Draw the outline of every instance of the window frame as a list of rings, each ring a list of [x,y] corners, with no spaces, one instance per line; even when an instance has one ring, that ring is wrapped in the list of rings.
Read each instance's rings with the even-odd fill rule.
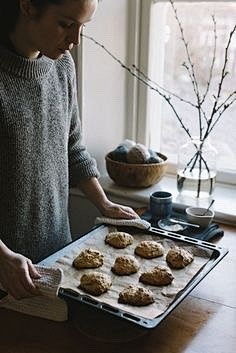
[[[163,70],[154,70],[153,63],[158,62],[160,66],[164,67],[163,56],[164,49],[161,43],[163,38],[158,28],[160,25],[153,27],[154,19],[154,12],[153,10],[156,3],[161,3],[168,2],[168,0],[141,0],[140,7],[140,18],[139,41],[139,56],[138,67],[150,77],[154,81],[162,84],[162,74]],[[153,92],[145,85],[141,83],[138,87],[137,94],[137,100],[136,129],[137,131],[135,136],[136,140],[148,146],[155,145],[158,150],[160,149],[161,133],[161,119],[157,119],[156,116],[161,116],[162,98]],[[236,185],[236,173],[231,172],[217,171],[217,183],[222,183]],[[175,3],[182,2],[229,2],[233,0],[175,0]],[[172,174],[176,174],[176,164],[170,162],[168,168],[168,173]],[[153,134],[150,134],[150,129],[151,125],[154,130],[157,143],[153,144]],[[163,20],[160,13],[159,21]],[[151,44],[155,42],[155,46]],[[152,60],[148,59],[152,56]],[[156,18],[155,19],[155,23],[157,23]]]

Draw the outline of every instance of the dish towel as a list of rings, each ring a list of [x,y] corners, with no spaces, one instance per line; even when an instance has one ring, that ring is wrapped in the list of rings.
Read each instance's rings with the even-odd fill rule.
[[[143,219],[139,218],[133,219],[118,219],[103,217],[96,217],[95,222],[95,224],[103,224],[103,223],[116,226],[130,226],[142,229],[149,229],[151,226],[151,224],[147,221]]]
[[[0,300],[0,307],[9,309],[20,312],[26,314],[39,317],[44,318],[55,321],[66,321],[68,317],[68,310],[66,302],[58,297],[58,292],[62,279],[63,273],[61,269],[49,268],[36,265],[35,266],[42,278],[34,280],[35,285],[39,288],[42,295],[37,296],[29,298],[26,298],[19,300],[14,299],[12,296],[8,295]],[[0,283],[0,289],[3,289]]]
[[[186,227],[188,228],[184,230],[180,233],[183,235],[205,241],[210,241],[212,238],[217,237],[222,237],[224,234],[223,228],[222,230],[219,225],[215,223],[211,223],[208,227],[204,229],[200,228]],[[153,219],[152,221],[152,216],[150,210],[148,210],[143,214],[141,216],[142,218],[150,223],[153,227],[160,228],[157,223]],[[171,217],[175,218],[177,220],[179,219],[187,222],[188,221],[184,212],[173,211]]]

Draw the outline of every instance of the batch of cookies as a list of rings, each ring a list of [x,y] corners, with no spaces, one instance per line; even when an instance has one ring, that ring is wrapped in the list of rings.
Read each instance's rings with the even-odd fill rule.
[[[165,255],[165,250],[163,246],[160,242],[151,240],[143,240],[134,248],[134,255],[125,255],[117,256],[111,269],[112,273],[118,276],[125,276],[137,273],[140,269],[140,264],[135,255],[141,258],[149,260],[159,257],[165,256],[166,266],[154,266],[150,271],[142,272],[139,277],[139,282],[151,286],[167,286],[173,281],[174,277],[171,269],[182,269],[192,262],[194,258],[192,254],[188,250],[178,247],[171,248]],[[111,277],[107,274],[96,271],[92,271],[81,275],[79,288],[90,295],[99,296],[108,291],[112,284]],[[154,295],[151,290],[139,285],[129,285],[119,293],[118,302],[135,306],[145,306],[154,302]],[[81,251],[77,257],[73,260],[73,265],[77,270],[84,269],[92,269],[102,267],[104,260],[104,256],[99,250],[88,248]],[[105,239],[105,243],[110,246],[117,249],[124,249],[133,243],[134,239],[132,235],[125,232],[111,232],[106,235]]]

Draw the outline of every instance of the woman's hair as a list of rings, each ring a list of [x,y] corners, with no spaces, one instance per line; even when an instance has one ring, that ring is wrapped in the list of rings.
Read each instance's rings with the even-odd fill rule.
[[[11,31],[13,31],[16,25],[19,15],[20,8],[19,3],[20,0],[0,0],[0,38],[6,38]],[[50,3],[53,4],[58,4],[63,3],[64,0],[31,0],[32,4],[35,6],[39,13],[41,13]]]

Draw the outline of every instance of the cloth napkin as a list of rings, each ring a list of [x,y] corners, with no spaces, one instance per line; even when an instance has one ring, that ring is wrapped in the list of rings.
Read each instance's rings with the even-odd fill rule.
[[[151,226],[151,224],[147,221],[143,219],[139,218],[133,219],[118,219],[103,217],[96,217],[95,222],[95,224],[103,224],[103,223],[111,225],[120,226],[130,226],[142,229],[149,229]]]
[[[68,318],[68,310],[66,302],[58,297],[58,292],[62,279],[63,273],[61,269],[50,268],[41,266],[35,265],[36,269],[40,274],[42,278],[34,280],[35,285],[39,288],[42,295],[37,296],[29,298],[26,298],[19,300],[14,299],[12,296],[8,295],[0,300],[0,308],[5,308],[20,312],[26,314],[39,317],[44,318],[55,321],[66,321]],[[0,283],[0,289],[4,290],[1,285]]]
[[[181,232],[182,235],[188,236],[199,240],[208,241],[215,237],[222,237],[224,234],[223,228],[222,230],[219,225],[215,223],[211,223],[206,229],[201,228],[197,228],[189,227]],[[160,228],[155,220],[152,219],[152,215],[149,209],[141,216],[144,220],[151,222],[150,223],[153,227]],[[187,222],[188,221],[185,214],[183,212],[173,211],[172,215],[170,216],[178,220],[179,219]]]

